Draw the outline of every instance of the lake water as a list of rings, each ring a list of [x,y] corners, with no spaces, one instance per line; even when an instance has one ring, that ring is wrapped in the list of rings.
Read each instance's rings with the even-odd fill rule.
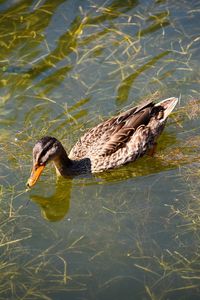
[[[199,165],[200,127],[199,118],[200,88],[200,4],[198,0],[187,1],[147,0],[102,1],[94,0],[21,0],[1,0],[0,5],[0,115],[0,166],[0,299],[15,299],[124,300],[135,299],[150,300],[200,299],[200,230]],[[68,151],[86,129],[130,106],[150,97],[160,100],[173,96],[179,97],[179,103],[168,121],[154,157],[146,157],[124,167],[95,176],[57,181],[53,166],[48,166],[35,187],[27,192],[25,185],[30,173],[32,162],[32,147],[41,136],[52,135],[60,139]]]

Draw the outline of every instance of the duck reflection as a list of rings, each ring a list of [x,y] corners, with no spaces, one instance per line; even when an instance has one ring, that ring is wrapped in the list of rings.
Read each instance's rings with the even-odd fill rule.
[[[30,196],[31,200],[39,205],[41,209],[41,214],[44,219],[53,222],[59,221],[63,219],[68,212],[70,207],[70,201],[72,185],[72,179],[66,179],[68,180],[60,179],[59,179],[56,185],[56,189],[54,194],[48,197],[33,195]]]

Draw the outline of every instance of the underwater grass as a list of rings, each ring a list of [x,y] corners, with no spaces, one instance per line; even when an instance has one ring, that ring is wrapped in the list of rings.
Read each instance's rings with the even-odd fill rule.
[[[33,218],[35,223],[37,219],[21,212],[24,207],[20,207],[16,210],[12,205],[12,200],[7,208],[1,209],[0,214],[1,219],[0,228],[0,299],[12,299],[49,299],[48,294],[64,291],[81,291],[86,289],[83,285],[76,283],[76,286],[67,287],[68,281],[72,279],[68,274],[68,269],[67,262],[62,253],[68,249],[72,249],[79,242],[80,238],[72,243],[69,247],[65,248],[61,251],[55,251],[55,249],[61,241],[58,241],[57,243],[42,251],[31,251],[24,245],[24,241],[32,238],[32,229],[28,225]],[[9,197],[13,198],[14,188],[12,187],[6,190],[1,187],[1,202]],[[58,269],[55,267],[58,260],[62,267]],[[19,194],[14,196],[15,198],[21,195]],[[23,227],[25,223],[28,227]]]
[[[114,227],[120,225],[120,219],[125,216],[129,215],[141,221],[137,224],[138,228],[138,236],[135,237],[136,248],[132,251],[126,253],[127,261],[123,263],[131,264],[134,270],[138,270],[137,277],[138,281],[144,280],[144,292],[152,299],[162,299],[171,298],[185,294],[185,300],[191,293],[198,295],[200,275],[198,266],[200,262],[199,257],[200,220],[198,216],[199,208],[198,190],[195,194],[196,185],[194,180],[198,181],[198,169],[190,168],[185,172],[180,174],[181,178],[186,178],[186,182],[192,182],[188,190],[179,191],[182,198],[182,192],[187,193],[188,203],[184,201],[182,206],[181,200],[177,200],[173,206],[166,205],[168,210],[167,219],[167,227],[177,245],[176,250],[165,249],[161,249],[155,240],[150,248],[146,248],[144,241],[139,237],[141,229],[148,232],[145,228],[148,223],[149,214],[151,214],[148,208],[136,210],[137,203],[133,211],[129,206],[129,201],[125,200],[121,201],[123,192],[107,196],[110,197],[109,206],[104,199],[97,195],[100,202],[99,209],[99,213],[101,213],[101,203],[103,204],[102,208],[106,214],[113,215]],[[14,185],[6,190],[2,186],[1,191],[1,203],[5,204],[4,199],[12,199],[8,206],[1,214],[1,222],[0,226],[1,234],[0,252],[1,250],[0,263],[0,288],[3,300],[6,295],[21,299],[51,299],[52,294],[61,292],[72,293],[78,292],[87,294],[88,284],[92,278],[92,274],[79,274],[71,275],[68,271],[68,262],[66,258],[66,252],[75,253],[84,253],[90,246],[84,236],[79,236],[70,245],[67,241],[65,246],[61,240],[39,253],[32,251],[30,252],[28,248],[23,246],[23,242],[27,239],[31,238],[32,230],[30,226],[24,227],[24,223],[29,224],[28,220],[33,217],[35,222],[39,221],[34,217],[26,216],[22,207],[15,209],[12,204],[14,197],[20,196],[20,192],[16,193]],[[90,260],[95,263],[100,258],[105,257],[106,249],[99,250],[97,245],[93,244],[92,254]],[[114,277],[101,283],[99,291],[103,291],[125,277],[119,278]],[[18,238],[13,234],[17,228],[21,228],[22,223],[22,229]],[[94,220],[94,212],[86,217]],[[149,194],[147,202],[154,201]],[[53,266],[60,260],[59,268]],[[81,197],[83,202],[86,200],[83,193]],[[58,251],[57,247],[60,243],[61,247]],[[175,279],[176,285],[173,284]]]
[[[139,285],[139,295],[149,299],[172,299],[179,297],[189,300],[191,294],[199,296],[199,244],[200,232],[198,180],[199,176],[198,167],[193,166],[199,159],[198,151],[199,145],[199,73],[191,56],[198,48],[198,38],[193,27],[192,34],[184,38],[184,28],[179,24],[180,20],[174,20],[168,7],[163,5],[163,1],[156,1],[154,5],[143,7],[136,1],[102,1],[101,5],[92,1],[88,1],[90,9],[85,9],[80,5],[78,15],[73,17],[67,28],[58,28],[56,39],[48,38],[46,32],[59,8],[65,1],[38,1],[31,6],[29,1],[22,1],[11,6],[1,13],[0,25],[1,41],[0,67],[1,101],[0,112],[2,116],[1,123],[1,164],[0,223],[0,299],[52,299],[65,293],[70,297],[97,298],[103,298],[102,293],[112,287],[116,290],[123,280],[135,280]],[[80,203],[73,199],[77,206],[73,228],[67,237],[59,238],[58,230],[42,219],[39,214],[40,202],[35,201],[38,205],[38,213],[32,215],[29,211],[30,203],[20,203],[20,197],[24,200],[25,184],[31,164],[31,150],[34,143],[40,136],[48,134],[55,135],[70,147],[85,129],[95,124],[106,116],[114,114],[123,107],[150,97],[158,99],[181,90],[183,94],[178,108],[169,120],[168,131],[161,141],[161,149],[153,166],[149,159],[136,163],[137,171],[131,166],[95,179],[77,181],[75,187],[80,191],[78,195]],[[158,240],[149,238],[148,226],[152,221],[152,212],[155,208],[150,186],[145,196],[144,208],[136,198],[132,208],[129,193],[137,195],[137,177],[142,176],[151,178],[152,174],[172,170],[178,170],[175,180],[183,180],[184,186],[181,191],[179,185],[173,199],[173,204],[166,204],[167,213],[162,224],[163,235],[168,231],[175,246],[163,249]],[[35,230],[35,226],[41,228],[49,237],[53,236],[56,240],[39,251],[30,243]],[[104,190],[112,185],[128,180],[135,185],[124,191]],[[77,268],[71,273],[70,259],[81,264],[85,257],[87,262],[81,270]],[[99,229],[97,219],[101,225],[101,218],[109,221],[110,226]],[[180,33],[165,40],[168,30],[176,31],[177,27]],[[85,225],[83,232],[73,233],[79,222]],[[117,275],[106,269],[105,263],[119,270]],[[97,185],[96,179],[99,185],[87,200],[87,192]],[[192,14],[185,3],[185,11],[192,15],[199,11],[194,7]],[[128,265],[132,267],[130,277],[126,274]],[[53,183],[55,178],[50,176],[48,183]],[[64,214],[64,226],[69,227]],[[63,22],[68,20],[62,11]],[[150,165],[149,169],[144,169],[147,161]],[[97,198],[96,211],[92,209]],[[129,225],[132,221],[136,231]],[[99,278],[95,277],[95,272],[100,273]],[[186,170],[182,166],[190,165]],[[104,243],[98,242],[101,237]]]

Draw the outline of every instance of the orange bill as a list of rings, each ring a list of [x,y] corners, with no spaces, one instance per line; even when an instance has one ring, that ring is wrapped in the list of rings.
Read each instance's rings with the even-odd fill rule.
[[[41,166],[33,166],[33,167],[30,177],[27,182],[27,186],[30,187],[30,188],[34,186],[39,178],[45,166],[43,165]]]

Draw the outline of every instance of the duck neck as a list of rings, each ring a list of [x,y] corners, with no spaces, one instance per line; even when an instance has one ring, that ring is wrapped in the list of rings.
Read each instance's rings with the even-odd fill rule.
[[[55,166],[57,175],[62,176],[70,176],[71,172],[70,171],[73,165],[73,161],[69,159],[69,158],[63,146],[59,156],[56,157],[53,162]]]
[[[91,160],[88,158],[77,159],[73,160],[69,158],[65,150],[61,144],[61,150],[59,154],[54,160],[54,165],[56,169],[56,172],[58,176],[62,176],[66,178],[70,177],[72,178],[81,174],[91,173]]]

